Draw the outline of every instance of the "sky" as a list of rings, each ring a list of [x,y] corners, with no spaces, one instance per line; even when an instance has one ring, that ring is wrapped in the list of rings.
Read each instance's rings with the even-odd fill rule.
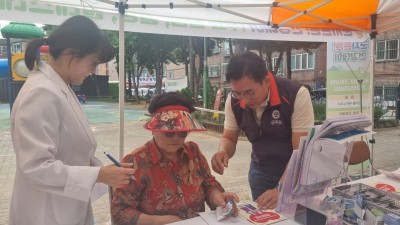
[[[9,21],[0,20],[0,29],[7,25],[9,22]],[[0,38],[3,38],[1,34],[1,31],[0,34]]]

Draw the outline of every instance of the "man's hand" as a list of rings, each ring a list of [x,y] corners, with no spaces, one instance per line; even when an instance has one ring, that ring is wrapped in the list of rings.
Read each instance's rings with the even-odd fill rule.
[[[211,160],[212,168],[215,172],[221,175],[223,175],[224,170],[225,166],[227,169],[228,165],[229,157],[227,153],[224,151],[217,151],[219,152],[215,153]]]
[[[278,189],[276,188],[272,189],[270,189],[266,191],[258,197],[255,201],[257,203],[257,207],[260,209],[275,209],[277,202],[279,194]]]

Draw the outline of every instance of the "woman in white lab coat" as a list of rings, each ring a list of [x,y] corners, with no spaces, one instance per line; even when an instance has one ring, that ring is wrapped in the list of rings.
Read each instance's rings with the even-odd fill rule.
[[[65,21],[58,29],[47,38],[36,39],[29,43],[25,53],[25,63],[30,70],[34,69],[38,49],[43,45],[49,45],[50,58],[49,63],[39,62],[37,68],[29,74],[28,78],[19,93],[13,107],[11,117],[11,131],[14,148],[16,155],[16,174],[10,210],[10,225],[50,225],[67,224],[82,225],[95,224],[91,207],[91,194],[96,183],[101,183],[116,187],[125,187],[130,181],[130,176],[135,171],[131,168],[122,168],[114,165],[102,166],[101,162],[94,156],[97,144],[93,133],[86,117],[74,93],[68,84],[81,84],[88,75],[93,72],[98,64],[106,62],[113,58],[112,47],[93,21],[83,16],[74,16]],[[123,167],[133,167],[129,164],[123,164]]]

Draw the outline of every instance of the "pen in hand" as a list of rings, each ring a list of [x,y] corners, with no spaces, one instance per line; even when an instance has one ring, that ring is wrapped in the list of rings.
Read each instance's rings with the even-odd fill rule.
[[[112,156],[108,153],[106,152],[103,153],[108,157],[106,158],[109,158],[116,166],[121,167],[122,167],[122,164],[118,161]],[[133,180],[136,180],[134,176],[132,175],[129,177]]]

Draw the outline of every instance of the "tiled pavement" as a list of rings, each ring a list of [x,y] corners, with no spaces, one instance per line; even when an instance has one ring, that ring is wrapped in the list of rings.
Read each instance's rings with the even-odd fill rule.
[[[12,147],[10,133],[7,129],[0,129],[0,225],[4,225],[8,224],[9,203],[15,174],[15,155]],[[227,191],[231,191],[237,193],[242,200],[250,200],[250,193],[247,181],[247,173],[249,165],[251,145],[245,140],[240,140],[238,146],[236,154],[229,162],[229,167],[225,172],[224,176],[215,175],[219,181],[220,181]],[[391,129],[389,130],[379,130],[375,136],[376,142],[374,149],[374,155],[375,165],[379,168],[389,170],[400,168],[400,129]],[[101,153],[105,151],[110,152],[116,156],[118,155],[118,123],[106,123],[108,124],[92,125],[94,131],[98,142],[97,156],[105,163],[110,163]],[[130,150],[143,144],[151,138],[151,132],[142,129],[143,121],[125,123],[125,154],[129,152]],[[202,151],[209,161],[214,153],[217,149],[219,140],[219,136],[215,134],[194,132],[189,135],[188,140],[192,140],[199,144]],[[93,208],[97,224],[105,225],[110,223],[108,196],[104,196],[95,202]]]

